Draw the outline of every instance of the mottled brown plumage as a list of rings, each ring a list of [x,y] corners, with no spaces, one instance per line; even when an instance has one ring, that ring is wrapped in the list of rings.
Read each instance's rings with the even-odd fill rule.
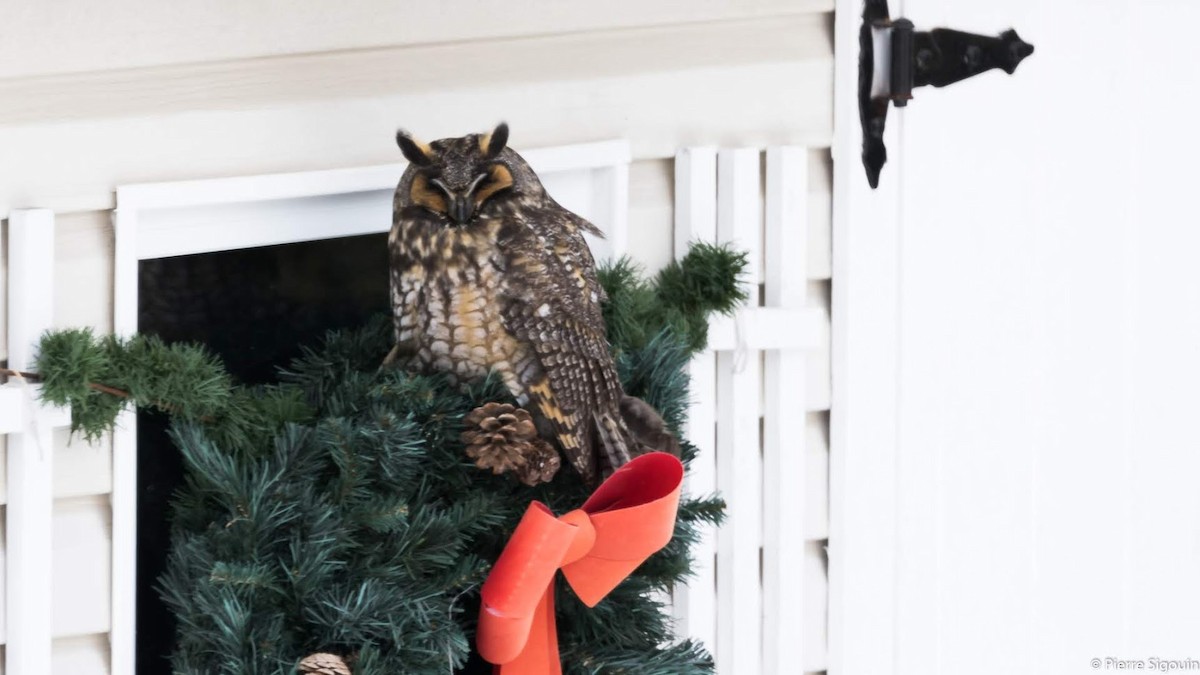
[[[572,465],[588,482],[623,464],[644,448],[621,417],[623,394],[609,351],[600,307],[604,298],[583,233],[601,234],[593,225],[559,205],[547,194],[535,173],[517,153],[506,147],[508,128],[503,124],[490,134],[440,140],[424,145],[401,132],[396,139],[410,163],[395,192],[393,227],[390,234],[391,280],[398,352],[416,369],[448,373],[462,382],[478,380],[494,370],[521,404],[532,411],[544,435],[556,441]]]

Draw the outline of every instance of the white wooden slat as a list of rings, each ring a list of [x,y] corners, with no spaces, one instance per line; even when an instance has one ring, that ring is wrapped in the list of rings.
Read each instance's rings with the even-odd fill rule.
[[[716,351],[734,350],[809,349],[819,346],[823,337],[827,332],[828,315],[822,311],[800,307],[794,308],[770,307],[748,307],[738,310],[733,316],[717,316],[710,320],[708,336],[708,349]]]
[[[109,651],[108,634],[100,634],[68,637],[55,639],[53,645],[53,659],[51,675],[101,675],[109,672]]]
[[[7,570],[6,551],[6,507],[0,507],[0,579],[6,579]],[[0,647],[7,641],[7,612],[0,612]],[[0,584],[0,607],[6,607],[6,584]],[[0,659],[0,673],[3,673],[3,659]]]
[[[731,244],[734,248],[746,252],[748,264],[744,276],[750,306],[758,306],[758,286],[763,280],[763,254],[761,198],[761,151],[757,148],[738,148],[720,151],[718,165],[718,237],[722,242]]]
[[[831,387],[832,383],[830,369],[831,335],[829,282],[819,281],[809,281],[807,303],[810,310],[820,314],[821,318],[816,325],[816,333],[812,348],[807,375],[807,407],[809,411],[824,411],[830,409],[832,392]]]
[[[56,500],[53,518],[53,567],[52,584],[54,591],[52,615],[53,658],[58,659],[59,644],[64,637],[108,631],[108,588],[106,579],[109,568],[110,531],[107,500],[93,498],[86,500]],[[0,645],[4,644],[7,636],[5,631],[6,617],[0,611]],[[6,573],[5,547],[0,546],[0,579]],[[4,541],[5,530],[4,509],[0,507],[0,541]],[[77,672],[107,672],[106,666]],[[0,606],[4,604],[5,588],[0,584]],[[105,651],[107,655],[107,635],[105,635]]]
[[[599,213],[603,215],[606,222],[602,224],[593,219],[592,223],[598,226],[607,234],[603,240],[597,241],[590,234],[586,237],[594,258],[598,261],[607,258],[614,260],[625,256],[628,252],[628,230],[630,195],[630,177],[628,158],[624,163],[594,171],[597,175],[595,179],[597,191],[605,203],[600,205]],[[660,603],[673,617],[676,612],[672,593],[665,590],[652,591],[651,597]]]
[[[52,637],[57,638],[108,632],[111,620],[109,581],[111,570],[111,512],[108,498],[101,496],[56,500],[53,522],[54,537],[52,611]]]
[[[727,503],[727,521],[718,531],[718,571],[717,586],[718,619],[716,648],[717,672],[725,674],[762,672],[762,592],[760,568],[762,537],[762,466],[759,407],[762,391],[762,363],[759,353],[738,349],[718,353],[717,450],[717,485]],[[718,240],[750,251],[751,269],[745,280],[751,298],[757,297],[757,279],[762,272],[757,260],[762,250],[760,196],[760,152],[753,148],[722,150],[718,155]]]
[[[811,599],[806,575],[796,573],[803,567],[808,478],[807,473],[807,421],[805,398],[807,355],[802,346],[768,350],[765,354],[763,436],[763,674],[782,675],[793,673],[797,662],[806,663],[809,632],[814,628],[805,624],[805,611]],[[764,260],[764,300],[767,307],[785,309],[804,307],[807,296],[807,239],[808,153],[804,147],[768,148],[766,163],[766,204]]]
[[[716,428],[716,354],[705,350],[694,356],[688,365],[689,387],[692,402],[689,408],[685,437],[697,447],[697,455],[689,467],[686,483],[687,494],[694,496],[709,496],[717,493]],[[717,614],[716,593],[717,548],[715,527],[702,527],[692,553],[694,557],[693,574],[686,584],[676,589],[674,594],[676,629],[678,634],[696,639],[712,652],[716,647]]]
[[[718,673],[760,673],[762,653],[762,591],[760,575],[760,552],[762,536],[761,469],[758,404],[761,388],[761,364],[757,353],[743,364],[738,364],[736,352],[725,351],[717,353],[717,488],[727,504],[725,523],[717,530],[717,627],[715,654]]]
[[[10,368],[21,370],[32,369],[36,354],[36,339],[53,324],[53,287],[54,213],[46,209],[22,209],[12,211],[9,216],[8,247],[8,302],[9,322],[8,359]]]
[[[52,599],[47,600],[51,613],[51,634],[56,645],[62,637],[108,631],[110,619],[108,581],[111,543],[110,514],[106,499],[94,497],[87,499],[56,500],[54,507],[51,530],[53,534],[52,561]],[[0,645],[6,642],[6,617],[0,612]],[[5,547],[0,546],[0,578],[5,574]],[[4,540],[5,524],[0,518],[0,541]],[[5,600],[5,589],[0,585],[0,605]],[[105,668],[80,672],[106,672]],[[51,658],[59,658],[56,652]]]
[[[112,438],[112,546],[110,642],[111,648],[111,673],[121,675],[134,672],[135,644],[137,473],[136,417],[130,410],[119,414]],[[137,278],[138,266],[137,252],[138,210],[131,208],[119,209],[114,214],[115,246],[114,269],[114,332],[119,335],[130,335],[137,330],[138,286]]]
[[[808,240],[808,253],[807,270],[809,278],[826,280],[831,278],[832,233],[832,160],[828,148],[810,149],[809,155]]]
[[[0,387],[0,434],[7,434],[21,430],[25,422],[26,413],[25,394],[21,388],[13,387]]]
[[[7,456],[8,503],[6,518],[6,673],[47,673],[51,666],[51,604],[52,576],[53,436],[47,413],[33,401],[36,394],[34,385],[9,385],[23,387],[32,414],[26,417],[24,430],[8,435]],[[9,367],[20,370],[31,370],[35,357],[35,342],[53,323],[54,214],[46,209],[18,210],[10,213],[8,235]]]
[[[716,243],[717,201],[717,150],[711,146],[680,149],[676,155],[675,174],[675,259],[682,259],[693,242]]]
[[[807,418],[806,465],[805,469],[806,481],[804,486],[805,498],[805,515],[804,530],[805,538],[809,540],[826,540],[829,535],[829,456],[828,423],[826,414],[809,412]],[[813,358],[810,354],[809,366]]]
[[[692,242],[714,243],[716,239],[716,150],[711,148],[681,149],[675,159],[675,258],[683,258]],[[714,493],[717,487],[716,440],[716,357],[710,350],[695,355],[688,366],[691,401],[685,435],[697,448],[698,453],[688,472],[686,488],[690,495],[705,495]],[[695,560],[693,577],[685,587],[676,588],[674,606],[678,632],[698,640],[711,650],[716,648],[716,534],[706,527],[694,549]]]
[[[824,542],[810,541],[804,544],[801,563],[795,571],[805,590],[804,602],[800,609],[803,618],[804,630],[794,641],[798,647],[793,664],[798,663],[804,672],[821,672],[829,670],[827,617],[828,605],[828,583],[827,564]]]
[[[769,307],[795,308],[804,306],[807,300],[808,286],[808,240],[809,154],[806,148],[789,146],[768,148],[766,155],[766,170],[764,256],[765,305]]]
[[[68,427],[55,430],[54,437],[55,464],[54,469],[54,496],[56,500],[110,494],[112,487],[112,455],[110,446],[104,439],[93,444],[86,442],[81,436],[72,434]]]
[[[111,450],[105,443],[89,444],[79,437],[72,437],[68,428],[55,428],[54,433],[53,495],[56,499],[76,496],[105,494],[111,491]],[[0,387],[0,434],[6,434],[21,430],[29,411],[28,399],[29,393],[21,383],[11,382]],[[6,460],[0,460],[0,504],[7,504]],[[54,420],[56,427],[60,421],[66,424],[65,414],[62,420]],[[0,457],[6,456],[6,452],[0,449]]]

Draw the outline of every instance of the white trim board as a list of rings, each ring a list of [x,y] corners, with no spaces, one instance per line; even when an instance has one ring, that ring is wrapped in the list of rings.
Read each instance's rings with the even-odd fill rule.
[[[895,672],[897,523],[895,519],[899,368],[899,268],[902,179],[900,161],[887,164],[877,190],[869,189],[861,159],[861,133],[857,103],[859,44],[862,0],[837,0],[835,12],[834,127],[832,325],[831,351],[832,383],[830,452],[829,613],[829,671],[841,675],[888,675]],[[903,116],[891,111],[884,140],[894,157],[899,155]],[[902,3],[892,3],[893,16],[902,14]]]
[[[114,331],[121,335],[136,333],[138,308],[138,263],[142,260],[385,232],[390,229],[393,191],[407,164],[398,163],[357,168],[122,186],[117,188],[115,213]],[[538,173],[550,194],[566,207],[585,217],[606,233],[605,240],[588,239],[597,259],[624,254],[627,244],[628,172],[632,154],[628,140],[614,140],[521,151],[522,155]],[[113,499],[112,672],[124,675],[133,673],[135,640],[137,440],[134,413],[122,413],[113,437]]]

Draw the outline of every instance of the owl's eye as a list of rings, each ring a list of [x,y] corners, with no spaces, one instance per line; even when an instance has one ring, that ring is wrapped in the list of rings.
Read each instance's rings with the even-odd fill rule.
[[[494,164],[489,169],[487,173],[476,179],[478,181],[482,180],[479,189],[474,195],[473,200],[477,207],[497,193],[513,186],[513,178],[511,173],[504,164]]]
[[[423,174],[417,173],[412,182],[410,196],[413,203],[424,207],[437,213],[448,213],[449,204],[445,193],[436,185],[442,182],[436,178],[431,178]]]
[[[483,181],[489,177],[488,173],[484,172],[477,175],[466,190],[466,194],[469,195],[473,194]]]
[[[483,180],[488,177],[488,173],[481,173],[474,178],[467,188],[459,193],[452,189],[438,177],[431,177],[428,179],[430,184],[442,191],[451,201],[460,197],[466,198],[470,198]]]

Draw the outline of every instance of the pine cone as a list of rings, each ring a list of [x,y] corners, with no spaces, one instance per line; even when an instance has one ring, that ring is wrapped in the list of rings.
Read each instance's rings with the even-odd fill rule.
[[[475,409],[464,418],[465,429],[460,436],[466,447],[466,452],[479,468],[490,470],[495,474],[513,473],[525,484],[532,485],[549,480],[557,472],[559,461],[557,454],[551,446],[537,436],[537,431],[529,412],[512,405],[492,402]]]
[[[352,675],[352,672],[342,657],[327,653],[314,653],[301,660],[298,665],[298,672],[307,675]]]
[[[529,451],[525,456],[525,464],[516,470],[517,477],[524,484],[531,487],[543,483],[551,481],[557,473],[561,465],[561,459],[558,452],[547,442],[539,438],[534,440],[530,445]]]

